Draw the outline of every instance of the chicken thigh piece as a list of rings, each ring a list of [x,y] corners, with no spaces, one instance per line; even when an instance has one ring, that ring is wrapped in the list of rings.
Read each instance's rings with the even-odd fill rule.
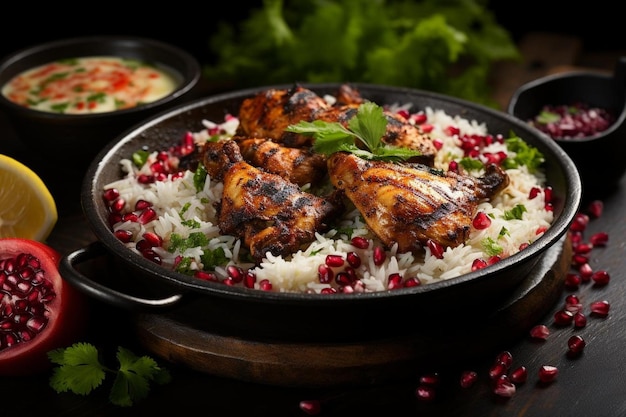
[[[307,184],[317,185],[326,175],[327,169],[325,156],[321,154],[315,153],[306,148],[291,148],[283,146],[268,139],[237,137],[232,138],[239,145],[243,158],[253,166],[259,167],[268,172],[276,174],[300,186]]]
[[[496,165],[489,165],[483,177],[477,178],[450,172],[443,173],[420,164],[397,164],[379,161],[368,161],[348,153],[342,152],[331,155],[328,160],[330,180],[337,189],[342,190],[360,211],[370,229],[388,246],[398,243],[398,251],[419,253],[430,238],[445,247],[456,247],[468,238],[473,217],[479,202],[501,191],[508,185],[509,179],[506,173]]]
[[[316,113],[331,106],[324,99],[312,91],[303,87],[296,85],[289,89],[269,89],[244,100],[240,107],[238,115],[240,123],[237,135],[258,138],[268,138],[289,147],[296,147],[309,146],[313,143],[310,137],[284,131],[288,126],[303,121],[310,121],[314,119]]]
[[[221,179],[224,185],[222,197],[217,207],[218,224],[222,233],[239,237],[249,249],[252,256],[256,262],[261,262],[268,252],[276,256],[292,254],[315,239],[315,233],[328,229],[329,223],[343,209],[339,199],[325,198],[301,191],[299,187],[278,175],[266,172],[244,161],[236,142],[228,140],[217,142],[206,142],[204,151],[203,160],[209,174]]]

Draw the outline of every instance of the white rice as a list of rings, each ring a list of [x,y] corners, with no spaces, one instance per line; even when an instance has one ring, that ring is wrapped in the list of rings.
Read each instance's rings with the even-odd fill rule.
[[[364,262],[357,270],[360,281],[353,291],[382,291],[387,289],[389,274],[399,273],[404,278],[417,277],[422,285],[459,276],[470,271],[475,259],[489,259],[491,255],[485,252],[482,242],[489,237],[503,248],[500,257],[504,258],[517,252],[522,244],[534,242],[541,234],[538,230],[547,229],[553,220],[553,211],[545,209],[544,192],[532,200],[528,198],[531,188],[547,186],[542,172],[529,173],[525,166],[507,171],[511,183],[506,190],[491,200],[480,204],[477,209],[491,216],[491,227],[484,230],[472,229],[468,241],[455,248],[447,248],[442,259],[435,258],[427,248],[424,255],[417,256],[410,253],[397,253],[395,246],[386,250],[386,261],[381,265],[374,265],[373,247],[382,245],[370,232],[356,209],[345,214],[338,226],[353,228],[352,236],[339,235],[337,228],[316,236],[316,240],[304,249],[288,257],[274,256],[268,253],[265,260],[257,266],[240,258],[241,242],[236,237],[219,235],[214,204],[220,200],[223,185],[208,178],[202,190],[196,193],[192,172],[188,171],[180,178],[161,181],[146,185],[139,184],[135,178],[140,173],[150,174],[147,162],[140,171],[128,158],[119,162],[127,176],[104,187],[118,189],[130,209],[140,199],[152,202],[159,218],[143,226],[135,222],[121,222],[113,226],[114,230],[123,229],[133,231],[135,239],[127,244],[130,250],[137,251],[134,246],[146,231],[153,231],[164,239],[164,246],[156,249],[165,268],[174,268],[177,258],[182,257],[192,258],[190,269],[203,269],[201,256],[205,249],[223,248],[229,264],[239,265],[245,270],[251,269],[257,276],[256,289],[262,280],[270,281],[273,291],[288,292],[320,292],[331,285],[318,282],[318,266],[325,263],[326,256],[330,254],[340,255],[345,259],[347,253],[354,250]],[[443,111],[427,108],[428,123],[435,126],[430,136],[444,143],[435,160],[435,167],[446,171],[450,160],[459,160],[463,155],[456,135],[447,136],[445,127],[452,125],[460,129],[462,134],[487,135],[486,125],[478,122],[447,114]],[[195,232],[201,232],[209,238],[209,246],[186,249],[183,253],[166,251],[171,234],[175,233],[184,238]],[[213,121],[202,120],[202,129],[194,133],[195,143],[200,144],[210,138],[208,130],[219,126],[225,131],[224,138],[232,135],[238,126],[235,118],[220,124]],[[520,204],[526,208],[521,220],[504,220],[504,212]],[[352,246],[349,239],[355,236],[363,236],[371,240],[368,249],[359,249]],[[490,152],[506,151],[510,157],[514,156],[502,143],[490,144]],[[227,274],[225,265],[212,271],[221,279],[226,278]],[[158,150],[154,150],[149,160],[154,160]],[[483,172],[471,172],[479,177]],[[508,233],[500,234],[504,227]],[[192,226],[188,220],[195,220]]]

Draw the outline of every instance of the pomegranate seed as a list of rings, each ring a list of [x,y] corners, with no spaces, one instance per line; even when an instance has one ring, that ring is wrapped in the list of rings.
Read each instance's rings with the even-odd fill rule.
[[[569,349],[568,353],[571,355],[577,355],[581,354],[586,344],[586,343],[583,338],[579,335],[574,335],[569,338],[567,344],[568,342],[568,349]]]
[[[496,358],[496,362],[499,363],[503,364],[506,368],[508,370],[512,364],[513,360],[512,354],[508,351],[502,351]]]
[[[564,284],[567,289],[573,290],[578,289],[580,285],[582,280],[579,274],[569,273],[566,276]]]
[[[521,384],[525,382],[526,382],[528,374],[527,369],[525,366],[519,366],[510,373],[509,377],[511,381],[512,382],[516,384]]]
[[[475,229],[479,230],[483,230],[488,228],[491,224],[491,220],[489,216],[485,213],[483,212],[478,212],[474,218],[472,224]]]
[[[428,239],[427,244],[427,245],[430,250],[431,254],[437,258],[437,259],[441,259],[443,258],[444,250],[443,246],[436,242],[431,239]]]
[[[457,162],[456,161],[452,161],[449,163],[448,170],[448,171],[453,172],[459,173],[459,167]]]
[[[567,310],[575,313],[581,311],[582,307],[582,303],[581,305],[579,298],[575,295],[571,294],[566,297],[565,302],[565,309]]]
[[[545,325],[537,325],[530,329],[530,336],[534,339],[546,340],[550,333],[549,328]]]
[[[499,397],[508,398],[512,397],[515,394],[516,390],[515,384],[511,382],[507,376],[505,374],[496,380],[493,390],[494,394],[498,395]]]
[[[142,256],[147,259],[150,260],[155,263],[160,265],[162,263],[162,259],[161,258],[154,250],[150,249],[146,249],[146,250],[141,251]]]
[[[309,415],[316,415],[320,413],[321,411],[321,404],[319,400],[304,400],[299,402],[299,408],[304,412]]]
[[[588,254],[593,248],[590,244],[580,243],[574,248],[575,253],[580,254]]]
[[[119,190],[115,189],[116,188],[112,188],[104,191],[103,196],[104,200],[110,203],[111,202],[115,201],[120,195]]]
[[[346,260],[348,263],[352,268],[358,268],[361,264],[361,260],[359,256],[356,252],[348,252],[346,256]]]
[[[133,236],[133,233],[127,230],[116,230],[114,233],[115,237],[119,240],[124,243],[126,243],[130,242]]]
[[[548,365],[543,365],[540,369],[538,375],[541,382],[546,383],[551,382],[555,380],[558,374],[558,368],[554,366]]]
[[[474,271],[487,267],[488,265],[486,261],[482,259],[475,259],[472,263],[472,265],[471,270]]]
[[[607,233],[605,232],[600,232],[593,234],[590,239],[590,242],[593,247],[606,246],[607,243],[609,238]]]
[[[141,224],[146,224],[154,220],[158,217],[158,215],[155,210],[151,208],[147,208],[147,209],[141,212],[138,217],[138,222]]]
[[[264,279],[259,282],[259,288],[263,291],[271,291],[273,288],[273,286],[271,282],[267,279]]]
[[[445,128],[444,127],[444,132],[449,136],[458,135],[460,134],[460,130],[458,127],[454,126],[449,126]]]
[[[367,249],[369,246],[369,241],[365,238],[358,236],[351,239],[351,244],[355,247],[361,249]]]
[[[597,286],[603,286],[608,284],[610,280],[610,276],[608,272],[604,270],[599,270],[593,273],[591,278]]]
[[[141,211],[146,209],[147,208],[152,206],[152,203],[149,202],[145,200],[139,199],[135,204],[135,210],[137,211]]]
[[[383,264],[385,262],[386,258],[386,254],[383,248],[378,246],[376,246],[375,248],[374,246],[373,258],[374,264],[378,266]]]
[[[138,222],[139,220],[139,218],[137,214],[133,212],[129,213],[125,213],[121,218],[121,221],[126,222]]]
[[[537,197],[540,193],[541,191],[539,187],[532,187],[530,191],[529,192],[528,198],[532,200],[533,199]]]
[[[460,378],[460,386],[463,388],[468,388],[472,386],[476,383],[478,379],[478,375],[477,372],[473,371],[463,371]]]
[[[249,288],[254,288],[256,281],[257,278],[255,273],[250,270],[249,270],[244,274],[243,283],[244,287]]]
[[[155,177],[152,175],[141,174],[137,176],[137,181],[141,184],[150,184],[155,182]]]
[[[342,271],[342,272],[337,273],[335,277],[335,282],[341,286],[347,286],[351,285],[353,281],[349,274],[345,273],[347,272]]]
[[[144,233],[142,237],[143,237],[151,247],[161,247],[163,242],[162,238],[155,233],[151,232],[148,232]]]
[[[218,281],[217,277],[214,273],[205,271],[195,271],[194,276],[194,277],[202,280],[211,281]]]
[[[597,218],[601,217],[603,210],[603,202],[600,200],[595,200],[591,202],[590,202],[586,210],[590,217]]]
[[[419,400],[425,402],[433,402],[436,397],[436,392],[435,388],[429,385],[419,385],[416,389],[415,394],[418,399]]]
[[[548,186],[544,188],[544,201],[547,203],[551,203],[552,201],[553,195],[553,191],[552,187]]]
[[[425,133],[430,133],[434,129],[434,125],[423,123],[420,127],[422,132]]]
[[[403,287],[402,280],[402,275],[398,273],[393,273],[389,275],[388,279],[388,283],[387,285],[388,289],[392,289],[401,288]]]
[[[583,282],[589,282],[593,274],[593,271],[591,267],[588,263],[584,263],[578,266],[578,272],[581,278],[582,283]]]
[[[587,320],[586,316],[581,312],[577,312],[576,314],[575,312],[573,323],[574,321],[574,327],[577,328],[582,328],[586,326]]]
[[[246,274],[241,267],[234,265],[228,265],[226,269],[228,276],[234,283],[238,283],[242,282]]]
[[[591,310],[591,312],[595,315],[602,317],[604,317],[608,316],[610,305],[607,300],[602,300],[604,301],[599,301],[593,302],[590,304]]]
[[[325,260],[325,264],[330,267],[340,267],[344,265],[344,260],[342,256],[330,254],[326,256]]]
[[[122,198],[119,198],[115,200],[111,203],[110,210],[115,213],[121,213],[126,205],[126,201]]]
[[[334,274],[332,270],[329,266],[325,264],[322,264],[318,266],[318,279],[320,283],[330,283],[334,277]]]
[[[413,114],[411,117],[415,124],[422,124],[426,122],[427,120],[427,115],[423,112],[420,112]]]
[[[585,263],[588,263],[589,259],[588,257],[582,254],[574,254],[572,258],[572,263],[575,265],[581,265]]]
[[[432,374],[427,374],[420,376],[419,381],[419,383],[423,385],[427,385],[435,387],[439,385],[440,381],[440,377],[439,374],[435,373],[430,373]]]
[[[572,312],[565,309],[561,309],[554,314],[554,322],[556,325],[563,326],[568,325],[572,323],[574,314]]]
[[[490,378],[493,380],[495,380],[506,374],[507,370],[508,369],[506,365],[500,362],[498,362],[493,364],[490,368],[488,373]]]

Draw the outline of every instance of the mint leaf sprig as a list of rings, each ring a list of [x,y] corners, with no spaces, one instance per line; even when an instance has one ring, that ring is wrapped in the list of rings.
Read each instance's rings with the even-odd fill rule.
[[[69,391],[79,395],[87,395],[102,384],[108,372],[116,375],[109,397],[110,401],[116,405],[125,407],[132,406],[134,402],[147,398],[150,388],[150,383],[153,382],[161,385],[170,382],[171,376],[168,370],[159,366],[153,359],[147,356],[137,356],[127,349],[119,347],[116,356],[119,363],[119,369],[113,369],[103,365],[100,361],[97,348],[89,343],[77,343],[67,348],[60,348],[48,352],[49,359],[60,366],[54,369],[50,381],[50,386],[58,393]]]
[[[383,142],[382,137],[386,134],[387,120],[381,107],[372,102],[365,102],[359,106],[357,114],[348,121],[348,128],[337,122],[330,122],[319,120],[311,122],[302,121],[288,126],[285,131],[313,136],[315,140],[313,146],[315,152],[327,155],[343,151],[352,153],[364,159],[371,159],[392,161],[397,160],[406,160],[414,156],[420,156],[421,152],[413,149],[393,146]]]

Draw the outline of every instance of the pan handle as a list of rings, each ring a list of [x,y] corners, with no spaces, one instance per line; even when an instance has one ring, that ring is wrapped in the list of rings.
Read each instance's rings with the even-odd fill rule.
[[[87,246],[76,250],[61,258],[59,269],[62,277],[80,290],[97,299],[112,305],[126,309],[143,311],[150,310],[164,310],[172,307],[178,304],[183,298],[183,294],[176,294],[165,298],[157,299],[149,299],[138,297],[121,292],[101,284],[87,277],[77,270],[75,266],[87,261],[106,255],[107,251],[104,245],[100,241],[95,241]]]

